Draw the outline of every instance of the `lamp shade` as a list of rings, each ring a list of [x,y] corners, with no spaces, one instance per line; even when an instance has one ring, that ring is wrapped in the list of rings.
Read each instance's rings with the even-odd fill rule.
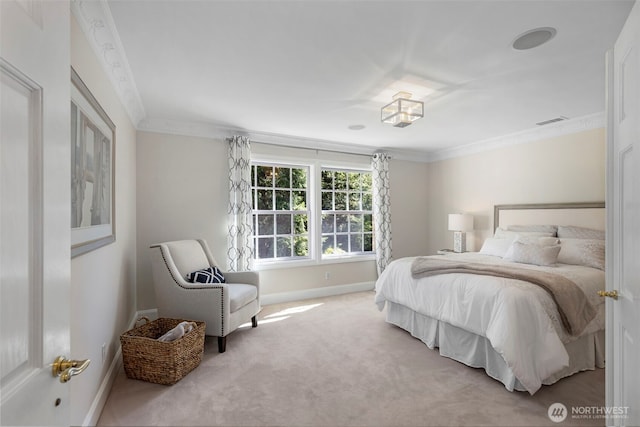
[[[448,230],[453,231],[464,231],[464,232],[473,230],[473,216],[468,214],[448,214]]]

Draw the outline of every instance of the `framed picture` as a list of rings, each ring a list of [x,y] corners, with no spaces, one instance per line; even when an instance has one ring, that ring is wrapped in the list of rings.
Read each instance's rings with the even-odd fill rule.
[[[115,126],[73,68],[71,68],[71,235],[71,258],[111,243],[115,241],[115,182],[114,178],[115,164]]]

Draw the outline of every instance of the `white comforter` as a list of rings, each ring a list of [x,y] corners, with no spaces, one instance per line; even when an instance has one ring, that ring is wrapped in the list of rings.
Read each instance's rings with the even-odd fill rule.
[[[375,301],[379,309],[383,309],[386,301],[401,304],[419,313],[448,323],[487,338],[493,347],[502,357],[524,387],[532,394],[540,388],[543,380],[569,364],[569,358],[563,344],[577,339],[568,335],[561,324],[557,308],[550,295],[540,287],[518,280],[470,274],[450,274],[414,279],[411,275],[411,264],[414,258],[403,258],[391,262],[377,280]],[[520,267],[553,272],[569,278],[582,288],[591,303],[597,308],[598,314],[583,331],[583,335],[604,329],[604,303],[596,291],[604,289],[605,277],[604,272],[593,268],[561,264],[555,267],[542,267],[505,261],[501,258],[473,253],[443,255],[449,259],[455,256],[459,260],[483,263],[516,265]]]

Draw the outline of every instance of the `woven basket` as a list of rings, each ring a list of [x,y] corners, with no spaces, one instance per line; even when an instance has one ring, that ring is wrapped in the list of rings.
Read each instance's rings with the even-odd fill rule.
[[[171,385],[177,382],[200,364],[204,351],[205,321],[191,321],[197,325],[194,329],[179,339],[171,342],[161,342],[156,339],[186,320],[180,319],[161,318],[149,322],[147,318],[140,318],[145,319],[147,323],[126,332],[120,336],[124,368],[128,378],[142,380],[158,384]]]

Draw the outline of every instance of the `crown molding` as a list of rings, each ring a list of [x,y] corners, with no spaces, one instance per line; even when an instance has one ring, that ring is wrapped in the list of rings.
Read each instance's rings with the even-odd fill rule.
[[[143,104],[136,86],[127,58],[106,0],[71,0],[71,10],[78,22],[87,40],[110,81],[135,128],[146,116]]]
[[[245,135],[244,131],[230,127],[207,123],[201,123],[169,119],[145,118],[138,124],[137,129],[139,131],[187,136],[217,139],[223,139],[239,133]]]
[[[415,150],[399,149],[388,147],[377,147],[316,139],[255,131],[220,125],[157,119],[145,119],[138,125],[138,130],[143,131],[210,138],[222,140],[237,134],[248,136],[253,141],[267,144],[365,155],[371,155],[377,151],[385,151],[394,159],[429,163],[473,154],[514,145],[537,141],[589,130],[605,127],[605,118],[604,113],[600,112],[499,137],[484,140],[452,148],[429,152]]]
[[[487,139],[464,145],[448,149],[444,149],[432,152],[428,156],[427,162],[434,162],[478,153],[504,147],[547,139],[553,138],[569,134],[605,127],[605,116],[604,112],[600,112],[531,129],[499,137]]]
[[[428,154],[424,152],[395,149],[316,139],[305,137],[285,135],[244,129],[228,126],[205,123],[198,123],[166,119],[154,119],[148,118],[141,121],[136,129],[140,131],[207,138],[223,140],[234,135],[243,135],[258,143],[262,143],[295,148],[301,148],[361,155],[371,155],[379,151],[386,151],[393,159],[423,162],[428,161]]]
[[[222,140],[237,135],[247,136],[253,141],[260,143],[291,147],[343,152],[351,154],[358,154],[369,155],[375,152],[376,148],[360,145],[348,144],[332,141],[264,132],[250,130],[217,124],[188,122],[169,119],[145,119],[138,125],[138,130],[143,131],[217,139]]]

